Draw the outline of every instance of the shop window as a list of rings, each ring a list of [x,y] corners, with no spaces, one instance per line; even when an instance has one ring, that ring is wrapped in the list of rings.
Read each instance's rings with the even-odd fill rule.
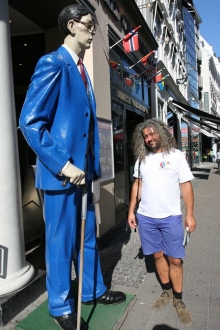
[[[149,88],[148,82],[144,81],[143,72],[139,72],[134,69],[136,68],[130,68],[131,65],[123,59],[121,59],[121,56],[117,53],[111,50],[109,64],[110,68],[110,78],[112,83],[116,85],[122,89],[128,94],[132,96],[142,102],[144,101],[149,106],[149,95],[148,86]]]
[[[174,136],[174,131],[175,121],[175,117],[173,111],[169,108],[168,107],[167,116],[167,122],[170,133]]]
[[[142,76],[136,70],[132,68],[130,70],[130,66],[129,63],[124,60],[122,61],[123,67],[123,71],[122,75],[123,79],[123,90],[132,96],[141,101],[143,100],[143,88],[142,90],[143,81]]]
[[[184,122],[182,122],[181,125],[181,139],[182,147],[182,151],[184,154],[187,161],[188,161],[189,156],[189,152],[188,137],[188,124]]]
[[[121,59],[120,55],[115,52],[116,51],[111,51],[110,54],[109,64],[110,70],[110,76],[111,82],[112,82],[117,85],[117,86],[122,87],[121,72],[122,72],[121,63]]]
[[[121,207],[125,205],[126,200],[126,196],[125,165],[125,161],[124,156],[125,158],[124,145],[124,138],[123,115],[123,107],[118,104],[113,102],[112,105],[112,111],[113,133],[114,155],[115,180],[115,202],[116,210],[120,209]]]
[[[163,120],[163,103],[162,102],[158,100],[158,119]]]

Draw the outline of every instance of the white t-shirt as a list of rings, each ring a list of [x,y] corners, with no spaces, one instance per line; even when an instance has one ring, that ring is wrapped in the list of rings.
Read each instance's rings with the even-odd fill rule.
[[[179,184],[192,180],[194,177],[187,163],[183,153],[180,150],[176,149],[167,154],[159,153],[151,153],[147,156],[145,162],[141,162],[140,169],[140,175],[142,182],[141,195],[141,199],[138,210],[140,214],[154,218],[164,218],[173,215],[181,215],[180,196],[180,188]],[[138,179],[138,169],[139,161],[137,159],[134,170],[134,177]]]
[[[220,152],[217,152],[217,159],[220,159]]]

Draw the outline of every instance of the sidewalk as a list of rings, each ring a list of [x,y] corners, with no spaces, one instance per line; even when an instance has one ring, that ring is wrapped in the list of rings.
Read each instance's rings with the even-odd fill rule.
[[[218,330],[220,326],[220,253],[219,249],[220,241],[220,221],[219,217],[220,201],[219,197],[220,177],[217,173],[217,165],[214,163],[202,163],[192,170],[196,178],[192,181],[193,185],[195,197],[195,215],[197,222],[197,227],[195,232],[191,235],[189,245],[187,248],[187,256],[184,262],[184,286],[183,291],[185,304],[192,314],[194,322],[192,326],[186,327],[191,330]],[[175,310],[171,303],[162,310],[158,312],[153,311],[151,306],[153,302],[161,293],[161,288],[156,278],[154,271],[154,263],[150,258],[146,258],[141,254],[139,234],[132,231],[123,229],[109,246],[100,252],[101,261],[103,273],[106,284],[114,290],[119,290],[136,295],[137,300],[121,328],[121,330],[152,330],[185,329],[187,328],[180,324]],[[10,330],[14,329],[16,322],[21,320],[39,305],[48,297],[46,292],[19,314],[7,325],[1,329]],[[50,330],[48,329],[38,329],[41,330]]]

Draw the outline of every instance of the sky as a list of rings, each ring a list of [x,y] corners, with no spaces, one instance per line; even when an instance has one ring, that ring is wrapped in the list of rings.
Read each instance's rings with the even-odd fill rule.
[[[194,5],[196,8],[201,18],[202,22],[199,26],[200,30],[200,33],[205,40],[212,46],[213,46],[213,50],[216,54],[217,57],[220,56],[220,0],[193,0]]]

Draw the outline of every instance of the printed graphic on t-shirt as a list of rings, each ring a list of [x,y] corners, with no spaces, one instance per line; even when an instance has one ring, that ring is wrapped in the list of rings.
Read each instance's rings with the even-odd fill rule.
[[[171,167],[171,162],[169,161],[164,162],[166,161],[164,161],[160,163],[160,169],[162,169],[169,170]]]

